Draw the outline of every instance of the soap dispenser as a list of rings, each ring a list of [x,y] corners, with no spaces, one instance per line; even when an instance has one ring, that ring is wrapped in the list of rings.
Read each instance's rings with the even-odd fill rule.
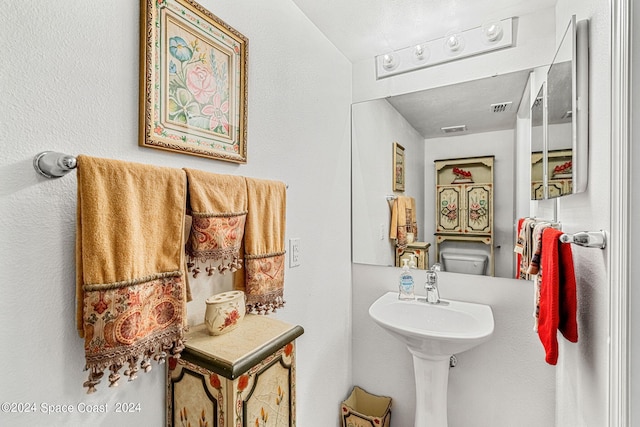
[[[402,271],[399,278],[399,294],[398,298],[401,300],[415,300],[414,285],[414,279],[411,273],[408,263],[408,259],[404,258],[403,261]]]

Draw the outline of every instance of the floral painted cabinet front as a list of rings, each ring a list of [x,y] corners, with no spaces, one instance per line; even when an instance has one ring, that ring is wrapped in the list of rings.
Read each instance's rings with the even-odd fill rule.
[[[168,368],[167,399],[167,425],[171,427],[295,427],[295,349],[292,337],[302,334],[302,328],[298,326],[266,343],[261,338],[255,342],[256,351],[245,354],[247,339],[255,339],[262,333],[253,325],[243,325],[224,336],[225,340],[219,340],[215,337],[200,336],[200,342],[206,342],[206,347],[198,346],[198,338],[192,348],[187,347],[179,359],[171,358]],[[234,335],[242,342],[237,354],[245,353],[237,360],[225,360],[226,355],[208,351],[217,343],[226,345]],[[242,326],[256,331],[242,331]],[[268,321],[264,316],[259,316],[261,320]],[[196,329],[196,334],[202,331]]]
[[[440,160],[435,160],[436,182],[436,261],[439,262],[440,247],[448,241],[465,242],[480,242],[489,246],[490,266],[491,274],[493,274],[493,256],[494,252],[493,243],[493,184],[493,172],[494,156]]]
[[[437,185],[437,204],[439,208],[436,231],[440,233],[490,234],[492,226],[492,184],[477,185],[462,184],[458,185]]]

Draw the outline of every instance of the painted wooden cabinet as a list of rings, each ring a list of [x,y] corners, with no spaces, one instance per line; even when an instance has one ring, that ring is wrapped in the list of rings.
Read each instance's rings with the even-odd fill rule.
[[[436,189],[437,195],[437,204],[440,208],[438,214],[436,228],[436,233],[485,234],[489,236],[492,232],[493,203],[492,184],[461,184],[457,185],[438,185]]]
[[[439,262],[441,245],[448,240],[460,242],[482,242],[490,247],[490,273],[494,275],[494,247],[493,242],[494,226],[494,211],[493,194],[494,176],[493,172],[494,156],[439,160],[435,160],[436,186],[436,207],[435,218],[436,262]]]
[[[406,248],[402,248],[396,247],[396,256],[395,265],[399,267],[403,266],[403,260],[406,259],[410,262],[412,253],[415,256],[416,268],[419,269],[425,270],[429,268],[429,251],[430,243],[424,242],[414,242],[409,244],[408,244]]]
[[[259,426],[272,427],[296,427],[295,410],[295,339],[303,333],[303,327],[294,326],[270,317],[248,314],[236,329],[224,335],[210,336],[204,324],[194,327],[187,335],[186,346],[180,358],[169,358],[167,389],[167,425],[178,427],[186,426],[237,427]]]

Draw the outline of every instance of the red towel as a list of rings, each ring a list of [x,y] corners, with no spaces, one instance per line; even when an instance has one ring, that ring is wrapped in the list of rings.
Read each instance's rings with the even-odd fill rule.
[[[559,330],[568,341],[576,343],[578,339],[578,332],[576,316],[577,312],[577,303],[576,284],[571,245],[560,243],[559,238],[562,232],[552,228],[546,228],[542,236],[542,255],[540,268],[542,277],[540,287],[540,305],[538,334],[546,353],[545,360],[552,365],[557,364],[558,354],[557,330]]]

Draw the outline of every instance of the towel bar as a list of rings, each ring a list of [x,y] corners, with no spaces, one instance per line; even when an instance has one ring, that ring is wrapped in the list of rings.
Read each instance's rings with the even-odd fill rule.
[[[61,153],[50,151],[45,151],[35,155],[33,162],[33,166],[38,173],[47,178],[58,178],[63,176],[77,167],[77,159],[73,156]]]
[[[44,177],[52,179],[62,177],[77,167],[77,161],[76,157],[62,153],[50,151],[44,151],[36,155],[33,160],[33,166],[38,173]],[[288,184],[285,184],[287,190],[289,188]]]
[[[580,232],[572,234],[562,234],[560,237],[560,241],[563,243],[573,243],[582,246],[590,248],[595,248],[604,249],[606,246],[606,237],[604,231],[600,230],[601,231],[589,232]]]

